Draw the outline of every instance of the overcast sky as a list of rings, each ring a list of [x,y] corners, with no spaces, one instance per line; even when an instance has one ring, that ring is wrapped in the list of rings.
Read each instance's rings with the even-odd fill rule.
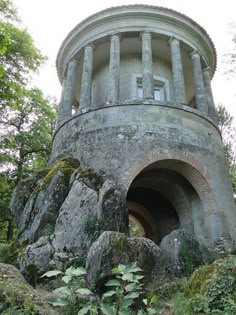
[[[223,103],[235,117],[236,115],[236,78],[227,80],[227,77],[223,73],[222,57],[231,47],[230,32],[229,23],[234,22],[236,25],[236,0],[227,0],[223,1],[211,0],[199,0],[195,1],[187,0],[137,0],[133,1],[117,0],[39,0],[13,0],[26,27],[35,41],[36,46],[49,58],[44,68],[40,71],[40,75],[36,78],[34,83],[43,90],[46,95],[56,96],[59,100],[61,88],[56,74],[55,63],[57,52],[63,40],[73,27],[88,16],[103,9],[113,6],[128,4],[147,4],[163,6],[174,9],[189,16],[206,29],[215,44],[218,55],[218,65],[217,70],[212,82],[215,99],[215,103]]]

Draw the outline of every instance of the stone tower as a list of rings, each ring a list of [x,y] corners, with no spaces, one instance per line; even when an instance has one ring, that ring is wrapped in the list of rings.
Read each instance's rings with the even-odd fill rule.
[[[62,91],[53,143],[50,165],[65,155],[70,155],[79,160],[84,167],[89,167],[113,180],[120,189],[120,193],[127,202],[130,216],[142,227],[144,235],[158,244],[162,238],[175,229],[182,228],[196,235],[200,242],[215,244],[220,238],[236,240],[236,212],[232,189],[225,160],[221,137],[216,121],[216,112],[211,87],[211,80],[216,67],[216,53],[214,45],[207,33],[200,25],[186,16],[175,11],[161,7],[142,5],[129,5],[107,9],[89,17],[75,27],[63,41],[57,57],[57,68],[59,79],[62,84]]]

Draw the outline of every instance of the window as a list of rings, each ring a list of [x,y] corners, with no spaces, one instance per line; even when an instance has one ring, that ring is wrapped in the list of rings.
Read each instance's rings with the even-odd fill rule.
[[[165,89],[164,82],[159,81],[154,79],[154,100],[160,101],[164,101],[166,100]],[[136,94],[137,98],[143,98],[143,91],[142,80],[141,78],[137,78],[137,92]]]

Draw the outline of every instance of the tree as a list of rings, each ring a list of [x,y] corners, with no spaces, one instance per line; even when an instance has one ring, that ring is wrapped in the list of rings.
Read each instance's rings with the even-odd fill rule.
[[[230,176],[231,176],[232,184],[233,188],[236,194],[236,127],[234,118],[226,109],[221,103],[217,108],[218,116],[218,126],[221,132],[225,151],[225,155],[228,163]]]
[[[1,172],[0,177],[0,222],[8,222],[8,238],[12,237],[12,221],[9,210],[9,202],[12,191],[17,183],[24,177],[29,175],[33,172],[46,167],[48,156],[51,150],[51,138],[54,126],[55,112],[55,106],[51,100],[45,97],[41,91],[37,88],[30,86],[31,76],[37,71],[44,61],[45,57],[41,53],[35,46],[31,37],[26,30],[22,28],[17,12],[11,0],[0,0],[0,92],[0,168]]]

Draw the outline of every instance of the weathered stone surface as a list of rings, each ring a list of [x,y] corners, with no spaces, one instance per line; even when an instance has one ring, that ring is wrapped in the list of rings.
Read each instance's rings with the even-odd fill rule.
[[[199,244],[194,235],[191,234],[184,230],[175,230],[167,235],[161,242],[160,247],[163,254],[166,259],[166,267],[169,273],[180,276],[185,275],[190,273],[198,266],[204,262],[202,254],[200,250]]]
[[[106,231],[99,238],[91,247],[88,253],[86,264],[87,274],[87,281],[90,288],[103,285],[109,276],[111,276],[111,270],[119,264],[126,264],[129,262],[136,262],[143,271],[147,283],[160,276],[164,273],[165,260],[158,246],[149,239],[140,237],[131,238],[122,233]]]
[[[38,178],[33,177],[29,179],[25,182],[31,184],[29,185],[24,184],[25,180],[19,183],[13,196],[12,205],[12,212],[16,214],[17,222],[20,232],[19,240],[27,240],[32,243],[42,236],[53,234],[55,223],[59,213],[59,210],[67,195],[70,188],[69,183],[71,175],[75,168],[79,166],[79,162],[77,160],[70,158],[65,158],[55,164],[51,170],[47,172],[46,176],[42,177],[37,181]],[[20,203],[20,207],[17,202],[19,198],[22,198]],[[28,185],[31,189],[27,191]],[[24,195],[24,203],[23,201],[23,197],[19,197]]]
[[[103,183],[102,179],[94,173],[82,171],[78,174],[77,178],[74,182],[69,194],[62,206],[60,210],[60,214],[57,220],[55,227],[52,244],[56,252],[66,252],[70,257],[77,256],[81,262],[85,262],[88,250],[92,244],[104,230],[110,230],[127,232],[128,224],[128,215],[125,203],[125,199],[123,202],[118,190],[115,187],[113,182],[109,180]]]
[[[10,208],[15,218],[17,225],[20,225],[20,223],[22,219],[22,214],[24,210],[25,205],[30,196],[40,180],[41,179],[45,176],[48,171],[47,170],[38,173],[34,175],[19,182],[13,192],[10,205]]]
[[[58,314],[57,312],[51,309],[47,302],[47,298],[34,289],[28,284],[19,271],[14,266],[7,264],[0,264],[0,299],[1,303],[0,308],[0,313],[5,312],[10,312],[5,314],[28,314],[27,309],[22,310],[23,305],[26,300],[27,304],[31,303],[38,315]],[[6,296],[12,296],[12,303],[14,303],[17,308],[9,309],[10,305],[6,300]]]
[[[51,246],[49,237],[44,236],[46,237],[41,237],[38,241],[32,244],[27,247],[24,255],[23,256],[19,256],[18,261],[18,265],[20,266],[20,270],[30,283],[35,284],[37,281],[39,276],[43,274],[44,272],[49,270],[51,269],[50,264],[49,264],[53,257],[54,251],[53,247]]]

